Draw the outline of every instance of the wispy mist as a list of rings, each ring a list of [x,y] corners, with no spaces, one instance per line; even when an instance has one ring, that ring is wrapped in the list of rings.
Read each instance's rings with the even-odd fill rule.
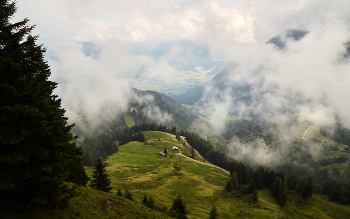
[[[251,112],[267,120],[275,119],[286,121],[286,117],[294,117],[300,122],[310,122],[318,126],[335,124],[334,115],[338,116],[345,126],[350,127],[350,116],[348,112],[350,107],[350,70],[349,61],[342,56],[346,51],[344,44],[350,40],[350,27],[349,1],[331,1],[301,0],[292,2],[275,0],[265,1],[252,0],[248,1],[130,1],[124,2],[107,0],[103,1],[57,1],[38,0],[17,2],[19,9],[14,21],[28,16],[37,26],[34,32],[40,34],[39,40],[48,47],[47,57],[52,70],[52,79],[60,83],[55,92],[62,98],[69,117],[73,119],[77,111],[82,110],[93,117],[101,114],[101,110],[109,106],[112,110],[104,114],[126,109],[132,95],[129,85],[138,78],[171,80],[178,67],[173,64],[182,62],[189,65],[197,54],[195,48],[172,42],[186,41],[207,48],[209,58],[221,58],[236,65],[229,78],[229,90],[213,95],[215,88],[207,87],[202,102],[206,102],[205,107],[214,112],[210,119],[218,130],[224,129],[226,115],[233,112],[244,115]],[[286,44],[283,50],[265,42],[289,29],[303,30],[309,32],[299,41],[283,38]],[[247,105],[237,102],[230,92],[236,85],[250,85],[251,102]],[[166,52],[156,57],[150,53],[135,53],[135,47],[140,51],[150,51],[164,41],[170,47]],[[85,53],[83,43],[91,43],[98,52],[93,55]]]

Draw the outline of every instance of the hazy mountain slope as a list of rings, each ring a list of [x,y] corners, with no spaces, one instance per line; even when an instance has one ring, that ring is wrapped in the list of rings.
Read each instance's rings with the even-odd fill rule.
[[[304,31],[293,29],[289,29],[283,34],[277,35],[279,36],[274,37],[268,41],[267,40],[267,44],[273,44],[279,48],[280,49],[284,49],[286,45],[287,41],[287,40],[291,40],[298,41],[304,37],[308,32],[309,31]]]
[[[193,105],[196,103],[201,104],[201,100],[204,96],[205,99],[215,98],[217,99],[225,97],[227,95],[233,97],[236,103],[243,102],[249,105],[251,101],[252,84],[247,84],[235,83],[230,79],[235,73],[236,64],[230,63],[224,70],[218,74],[211,80],[201,85],[197,86],[183,94],[179,95],[170,95],[171,98],[180,103],[188,105]],[[297,41],[303,38],[308,32],[306,31],[297,30],[291,29],[293,30],[288,30],[284,33],[277,36],[267,41],[267,44],[273,44],[279,49],[285,48],[288,40],[293,40]],[[206,92],[206,89],[210,89],[210,92]]]
[[[120,130],[125,128],[131,124],[154,123],[169,126],[167,127],[175,126],[179,129],[186,130],[194,130],[194,121],[201,121],[201,119],[191,110],[184,107],[166,95],[153,91],[141,91],[136,89],[132,89],[132,95],[130,98],[129,103],[123,111],[114,111],[113,108],[108,108],[101,112],[101,115],[104,115],[104,111],[108,112],[112,115],[93,119],[86,117],[83,111],[79,113],[80,116],[74,121],[76,124],[73,131],[80,137],[84,137],[93,136],[101,132],[106,132]]]
[[[235,64],[231,63],[221,72],[208,82],[201,85],[195,87],[191,90],[187,91],[185,94],[177,95],[170,95],[171,98],[180,103],[188,105],[193,105],[196,103],[201,104],[201,99],[206,91],[206,87],[214,91],[206,94],[211,98],[215,98],[217,99],[221,98],[221,95],[229,90],[229,93],[225,93],[228,95],[235,96],[237,100],[242,101],[250,101],[250,85],[242,84],[232,83],[230,79],[231,74],[234,74],[234,70],[236,66]]]

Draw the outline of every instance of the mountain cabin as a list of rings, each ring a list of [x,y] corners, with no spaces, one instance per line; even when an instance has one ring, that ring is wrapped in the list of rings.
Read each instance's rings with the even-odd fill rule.
[[[164,157],[166,157],[168,155],[166,154],[165,153],[161,151],[162,152],[159,152],[160,155]]]

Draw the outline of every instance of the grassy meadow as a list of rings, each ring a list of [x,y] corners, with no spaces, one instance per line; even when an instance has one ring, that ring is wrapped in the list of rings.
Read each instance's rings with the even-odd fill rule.
[[[190,212],[188,218],[208,218],[212,206],[216,205],[221,218],[345,218],[350,215],[350,207],[341,205],[327,201],[327,197],[316,194],[309,200],[303,201],[300,199],[300,195],[293,191],[289,192],[289,200],[285,207],[280,207],[277,203],[275,198],[271,194],[270,190],[266,189],[259,191],[259,201],[255,205],[251,200],[251,195],[241,196],[237,193],[228,193],[223,190],[229,177],[229,175],[218,169],[201,164],[175,154],[179,153],[169,150],[173,145],[177,146],[182,153],[189,155],[190,150],[177,141],[174,135],[160,132],[145,132],[148,143],[132,142],[119,147],[119,152],[110,156],[106,160],[108,172],[112,181],[113,194],[117,193],[118,187],[123,190],[128,189],[133,193],[134,201],[139,203],[142,201],[144,194],[151,196],[155,199],[156,203],[167,207],[171,207],[172,201],[177,195],[181,195],[185,201]],[[159,156],[159,152],[164,150],[164,148],[168,149],[168,157],[163,157]],[[174,164],[177,163],[181,170],[175,170]],[[92,168],[86,168],[87,172],[91,176]],[[195,157],[196,160],[202,161],[202,159]]]

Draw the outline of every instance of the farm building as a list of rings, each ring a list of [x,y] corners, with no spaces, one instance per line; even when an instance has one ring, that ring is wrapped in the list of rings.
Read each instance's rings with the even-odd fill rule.
[[[172,149],[173,151],[177,151],[179,149],[175,146],[173,146]]]
[[[166,154],[165,153],[161,151],[159,154],[164,157],[165,157],[168,155]]]

